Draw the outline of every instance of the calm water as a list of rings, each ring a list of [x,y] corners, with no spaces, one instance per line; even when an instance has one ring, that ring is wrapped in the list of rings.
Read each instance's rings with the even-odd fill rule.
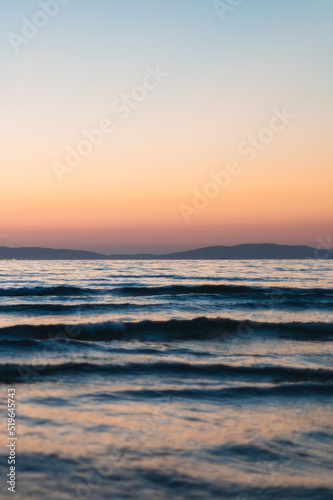
[[[172,261],[150,262],[146,261],[0,262],[0,323],[1,375],[2,499],[14,495],[6,491],[6,421],[7,387],[15,387],[18,401],[18,486],[17,499],[237,499],[333,499],[333,278],[332,261],[308,261]]]

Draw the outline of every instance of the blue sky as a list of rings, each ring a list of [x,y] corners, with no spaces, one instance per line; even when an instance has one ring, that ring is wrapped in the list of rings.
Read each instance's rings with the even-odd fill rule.
[[[120,225],[131,230],[130,215],[146,204],[136,225],[143,225],[147,249],[159,246],[153,233],[158,225],[168,228],[172,246],[204,243],[207,233],[209,242],[215,242],[216,227],[225,227],[225,219],[219,214],[224,206],[217,201],[195,220],[185,240],[180,240],[182,224],[176,209],[180,203],[189,203],[193,186],[200,188],[209,170],[223,164],[234,155],[238,144],[251,133],[263,127],[275,107],[286,106],[299,118],[292,129],[253,171],[252,178],[242,177],[255,197],[262,184],[276,184],[281,177],[296,184],[301,175],[316,176],[328,183],[332,121],[333,2],[326,0],[245,0],[228,12],[222,22],[211,0],[69,0],[28,43],[20,45],[16,55],[8,37],[9,33],[22,34],[23,18],[31,20],[41,8],[38,1],[16,0],[0,6],[1,57],[2,61],[1,133],[5,144],[1,155],[6,168],[3,185],[9,197],[14,187],[26,207],[31,199],[40,199],[52,219],[59,199],[71,210],[71,200],[87,205],[87,193],[92,189],[90,213],[94,213],[94,201],[98,190],[110,185],[110,192],[123,192],[124,205],[111,204],[106,208],[113,214],[120,208],[124,216],[120,224],[110,214],[110,222],[101,224],[101,231]],[[49,164],[62,157],[66,146],[78,143],[83,128],[94,127],[102,117],[108,115],[112,101],[142,81],[147,67],[159,65],[170,75],[163,84],[115,135],[115,139],[104,146],[63,186],[59,188]],[[7,227],[15,227],[15,237],[25,242],[24,221],[29,220],[30,233],[45,233],[45,228],[34,211],[26,214],[18,204],[14,210],[9,199],[4,199],[3,216]],[[322,223],[327,231],[328,223],[323,215],[329,206],[325,204],[313,218],[313,224]],[[154,212],[158,198],[163,201],[159,220],[146,214]],[[298,240],[309,243],[315,236],[312,226]],[[315,200],[327,200],[319,185],[312,195]],[[89,223],[89,230],[101,221],[101,209]],[[232,231],[226,231],[224,243],[235,243]],[[228,207],[232,213],[241,195],[240,190]],[[303,218],[295,214],[294,227],[308,217],[305,210]],[[71,231],[76,229],[78,215],[74,210]],[[258,230],[259,239],[270,238],[264,229]],[[305,188],[298,196],[304,200],[310,196]],[[104,241],[102,247],[108,249],[112,242]],[[79,246],[86,246],[81,232]],[[250,224],[261,225],[255,216]],[[28,185],[30,194],[22,194]],[[137,185],[143,195],[134,192]],[[268,170],[271,179],[264,179]],[[263,199],[263,211],[268,210]],[[131,177],[133,184],[126,184]]]

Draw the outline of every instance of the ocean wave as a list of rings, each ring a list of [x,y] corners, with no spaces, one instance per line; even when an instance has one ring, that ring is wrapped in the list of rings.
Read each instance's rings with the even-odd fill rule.
[[[97,303],[84,303],[76,304],[66,303],[62,304],[54,303],[28,303],[0,305],[0,314],[38,314],[43,315],[48,314],[59,314],[74,313],[87,314],[92,311],[109,311],[127,309],[136,309],[156,307],[156,304],[135,304],[127,302],[117,303]]]
[[[252,399],[272,397],[297,397],[322,396],[333,397],[333,374],[331,370],[300,369],[283,367],[237,367],[222,365],[204,366],[188,365],[184,363],[156,363],[146,364],[132,363],[125,365],[103,365],[77,362],[77,363],[21,365],[17,364],[6,364],[0,365],[0,379],[2,383],[33,383],[50,380],[59,381],[65,377],[76,383],[77,378],[89,377],[141,377],[151,375],[155,378],[165,377],[185,381],[191,378],[200,380],[212,378],[220,383],[227,382],[226,387],[189,386],[185,388],[182,384],[177,387],[163,388],[144,388],[120,390],[114,390],[110,392],[95,393],[93,398],[97,400],[118,399],[139,399],[143,400],[170,397],[178,399],[231,400],[240,398]],[[258,381],[267,383],[264,386],[257,385]],[[238,385],[230,385],[231,378]]]
[[[227,378],[232,377],[241,378],[247,380],[251,380],[254,378],[263,379],[275,382],[285,381],[292,382],[333,382],[333,370],[325,369],[300,368],[296,367],[270,365],[266,366],[259,365],[245,366],[229,365],[216,363],[212,364],[197,364],[181,362],[156,361],[149,363],[105,364],[99,364],[84,362],[38,365],[28,365],[8,364],[0,365],[0,374],[7,374],[19,370],[26,371],[42,372],[45,374],[69,373],[105,373],[119,375],[148,374],[161,375],[210,377],[210,376]]]
[[[15,297],[38,296],[62,296],[85,295],[94,294],[95,290],[91,289],[72,286],[62,285],[63,286],[45,287],[36,287],[28,288],[30,287],[12,288],[0,288],[0,296],[5,297]]]
[[[204,295],[251,296],[255,297],[262,296],[270,299],[272,303],[290,299],[301,298],[308,299],[317,298],[325,298],[333,300],[333,289],[315,288],[270,287],[251,286],[245,285],[213,284],[206,284],[204,285],[179,285],[157,286],[126,286],[117,288],[112,290],[122,294],[137,296],[172,295],[184,295],[193,294]]]
[[[158,340],[162,341],[166,340],[177,341],[196,340],[201,341],[224,339],[229,335],[255,336],[262,335],[275,335],[283,337],[291,337],[296,340],[312,340],[323,341],[333,339],[333,323],[315,322],[309,322],[305,323],[299,322],[280,323],[251,321],[247,320],[242,321],[226,318],[213,318],[201,317],[192,319],[176,319],[161,321],[146,320],[135,322],[115,322],[109,321],[96,323],[33,325],[22,325],[0,328],[0,339],[6,338],[11,339],[33,339],[38,340],[58,338],[66,338],[74,340],[101,341],[124,340]]]
[[[314,299],[324,299],[331,300],[333,306],[333,289],[313,288],[271,287],[252,286],[246,285],[216,284],[197,284],[185,285],[150,286],[125,286],[121,285],[113,288],[104,287],[100,288],[87,288],[67,285],[42,287],[44,286],[13,288],[0,288],[0,296],[5,297],[64,296],[87,295],[111,295],[115,294],[135,296],[182,295],[214,295],[244,297],[252,297],[256,299],[260,296],[271,300],[272,304],[290,300],[301,299],[310,301]]]
[[[6,364],[0,365],[0,378],[20,378],[25,379],[39,377],[63,375],[79,375],[86,374],[118,376],[141,376],[145,375],[194,378],[199,377],[221,379],[238,379],[249,381],[265,381],[275,384],[288,382],[299,383],[309,382],[316,383],[328,383],[333,382],[333,370],[325,369],[316,369],[280,366],[243,366],[220,364],[194,364],[182,362],[162,362],[142,363],[112,364],[97,364],[86,362],[65,363],[57,364]]]
[[[288,397],[292,398],[301,397],[308,399],[311,396],[318,396],[333,397],[333,384],[323,383],[300,383],[292,384],[288,383],[286,384],[266,387],[250,386],[246,385],[244,386],[220,388],[216,389],[198,389],[194,388],[180,389],[170,389],[158,390],[148,389],[120,391],[112,394],[112,397],[143,400],[160,398],[185,399],[209,400],[213,402],[217,400],[218,402],[239,399],[247,399],[250,404],[252,398],[256,404],[262,397],[263,404],[270,397]]]

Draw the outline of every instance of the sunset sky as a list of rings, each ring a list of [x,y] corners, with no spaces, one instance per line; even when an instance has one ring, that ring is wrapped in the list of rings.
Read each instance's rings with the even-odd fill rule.
[[[241,2],[219,2],[230,7],[224,11],[210,0],[43,0],[16,0],[2,3],[0,13],[2,77],[1,108],[1,153],[0,246],[35,246],[90,249],[105,252],[159,252],[221,244],[226,245],[253,242],[317,245],[318,238],[326,239],[333,231],[333,162],[332,141],[333,119],[333,2],[329,0],[247,0]],[[232,170],[219,186],[211,176],[222,175]],[[90,132],[99,127],[108,132]]]

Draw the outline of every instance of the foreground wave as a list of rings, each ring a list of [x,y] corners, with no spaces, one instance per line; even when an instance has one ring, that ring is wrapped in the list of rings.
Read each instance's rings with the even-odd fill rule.
[[[111,364],[100,364],[84,362],[53,364],[8,364],[0,365],[0,376],[2,380],[6,378],[15,379],[25,378],[29,375],[34,376],[79,375],[85,374],[119,376],[153,375],[185,377],[211,377],[220,379],[255,380],[270,382],[276,384],[283,382],[292,382],[296,383],[309,382],[327,383],[327,389],[332,390],[333,374],[333,370],[327,369],[316,369],[276,366],[272,365],[264,366],[257,365],[251,366],[242,366],[222,364],[197,364],[181,362],[163,362],[143,363]]]
[[[333,339],[333,323],[315,322],[304,323],[300,322],[279,323],[248,321],[250,320],[239,321],[227,318],[214,318],[200,317],[193,319],[177,319],[166,321],[154,321],[148,320],[136,322],[113,322],[109,321],[98,323],[31,325],[20,325],[2,328],[0,330],[0,339],[14,340],[19,339],[34,339],[39,340],[57,338],[69,338],[75,340],[108,341],[117,340],[145,340],[149,339],[182,341],[191,340],[201,340],[224,339],[226,335],[234,334],[245,335],[274,335],[291,337],[295,339],[306,340],[306,339],[322,341]]]
[[[42,286],[35,287],[5,288],[0,288],[0,296],[5,297],[24,297],[29,296],[33,297],[36,296],[40,297],[45,296],[59,296],[84,295],[93,294],[95,291],[89,288],[84,288],[72,286],[65,286],[61,286],[41,287]]]
[[[99,294],[107,294],[111,293],[143,296],[166,295],[207,294],[226,295],[259,294],[267,296],[276,297],[283,295],[286,297],[294,297],[295,295],[303,297],[329,298],[333,299],[333,289],[321,288],[300,288],[296,287],[266,286],[237,285],[225,284],[205,284],[201,285],[191,284],[175,285],[153,286],[134,286],[104,287],[93,288],[64,285],[60,286],[46,286],[7,288],[0,288],[0,296],[4,297],[41,296],[57,296],[76,295]]]

